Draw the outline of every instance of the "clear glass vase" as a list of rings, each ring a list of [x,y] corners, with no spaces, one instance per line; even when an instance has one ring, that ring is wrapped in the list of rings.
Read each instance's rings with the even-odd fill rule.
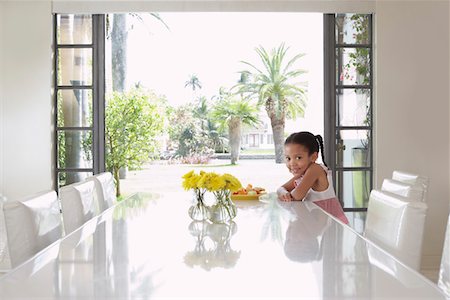
[[[214,193],[216,199],[216,203],[210,207],[210,220],[214,223],[226,223],[231,221],[236,216],[237,212],[236,206],[232,202],[230,198],[230,192],[219,191],[219,192]]]
[[[192,219],[196,221],[202,221],[206,220],[210,218],[210,211],[208,207],[204,204],[204,192],[202,193],[201,191],[195,190],[194,193],[194,204],[189,208],[188,213],[191,218]]]
[[[228,193],[225,199],[226,203],[230,209],[230,213],[231,219],[234,219],[236,217],[237,213],[237,208],[236,206],[231,199],[231,195],[229,194]]]

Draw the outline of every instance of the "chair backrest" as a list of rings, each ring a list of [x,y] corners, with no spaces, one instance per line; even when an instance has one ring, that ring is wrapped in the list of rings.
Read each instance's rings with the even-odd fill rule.
[[[11,267],[14,267],[21,263],[52,243],[62,237],[62,223],[59,202],[55,191],[47,191],[26,198],[21,201],[13,201],[5,202],[3,206],[4,219],[5,223]]]
[[[402,171],[395,170],[392,174],[392,179],[395,180],[409,184],[416,185],[418,185],[422,187],[424,191],[424,197],[426,197],[426,193],[428,188],[429,183],[429,179],[428,177]]]
[[[449,216],[445,235],[445,239],[444,246],[442,256],[440,269],[438,283],[438,285],[450,299],[450,214]]]
[[[414,201],[425,201],[424,197],[425,191],[421,185],[414,185],[395,180],[391,179],[384,179],[382,185],[381,190],[384,191],[393,193],[410,199]]]
[[[364,236],[372,241],[415,270],[420,270],[421,254],[424,228],[427,208],[426,204],[422,202],[412,201],[407,198],[392,193],[372,190],[369,200],[365,230]]]
[[[8,200],[4,196],[0,194],[0,272],[5,272],[11,269],[11,264],[9,256],[8,246],[7,241],[7,237],[5,224],[3,210],[3,204]]]
[[[93,176],[87,179],[94,182],[99,209],[102,212],[112,206],[116,203],[116,191],[113,177],[110,172],[105,172]]]
[[[83,181],[83,182],[71,184],[60,188],[59,195],[61,203],[65,233],[68,234],[75,230],[96,215],[98,211],[97,205],[94,198],[95,188],[93,181]]]

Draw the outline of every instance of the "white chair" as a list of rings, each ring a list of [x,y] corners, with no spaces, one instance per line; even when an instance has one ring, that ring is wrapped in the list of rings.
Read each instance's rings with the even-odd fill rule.
[[[382,185],[381,190],[384,191],[393,193],[410,199],[416,201],[425,201],[424,197],[425,191],[422,186],[418,185],[414,185],[395,180],[391,179],[384,179]]]
[[[441,262],[440,270],[439,274],[438,285],[444,292],[447,296],[449,299],[450,297],[450,215],[449,215],[446,232],[444,245]]]
[[[15,267],[55,241],[61,238],[62,234],[62,223],[59,202],[55,191],[46,191],[26,198],[21,201],[13,201],[5,202],[3,206],[3,210],[7,239],[11,267]]]
[[[88,178],[88,180],[93,181],[95,185],[96,195],[100,212],[102,212],[115,204],[117,200],[116,195],[116,191],[113,177],[110,172],[104,172]]]
[[[7,238],[5,224],[4,222],[3,205],[7,200],[4,196],[0,194],[0,273],[8,271],[11,267],[11,264],[8,251]]]
[[[83,182],[71,184],[60,188],[59,195],[61,203],[65,233],[68,234],[74,231],[97,214],[98,210],[94,197],[95,190],[94,181],[83,181]]]
[[[429,183],[429,179],[428,177],[402,171],[395,170],[392,174],[392,179],[398,181],[408,184],[409,184],[421,187],[423,190],[423,200],[421,201],[425,202],[426,196],[427,191]]]
[[[420,270],[421,254],[424,228],[427,208],[426,204],[422,202],[412,201],[407,198],[392,193],[372,190],[369,199],[365,231],[364,236],[390,253],[401,261],[415,270]]]

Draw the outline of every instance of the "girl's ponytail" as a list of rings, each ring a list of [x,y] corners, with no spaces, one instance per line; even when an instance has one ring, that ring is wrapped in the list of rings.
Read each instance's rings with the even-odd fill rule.
[[[315,137],[319,145],[322,158],[322,161],[325,166],[328,167],[325,161],[324,154],[324,149],[323,140],[321,136],[320,135],[316,135]]]

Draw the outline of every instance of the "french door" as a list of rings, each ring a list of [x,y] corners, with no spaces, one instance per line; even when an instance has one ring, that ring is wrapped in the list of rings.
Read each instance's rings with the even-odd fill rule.
[[[54,58],[55,69],[54,73],[55,91],[55,144],[56,162],[55,175],[57,188],[72,183],[80,181],[93,174],[101,172],[105,170],[104,155],[104,43],[104,15],[89,15],[59,14],[54,16],[54,43],[55,47]]]
[[[334,173],[334,183],[337,195],[346,211],[366,211],[373,180],[373,153],[372,148],[373,124],[372,111],[373,79],[372,22],[372,14],[325,14],[324,19],[324,26],[325,92],[325,124],[326,156]]]
[[[367,14],[324,14],[324,56],[325,76],[324,80],[325,112],[325,156],[334,174],[334,183],[337,194],[346,211],[364,211],[367,207],[368,198],[372,185],[373,171],[372,130],[373,126],[372,113],[372,95],[373,91],[372,74],[372,16]],[[105,46],[105,15],[89,15],[57,14],[54,21],[55,27],[55,110],[55,154],[57,187],[82,180],[88,176],[105,170]],[[259,144],[259,137],[255,137],[254,144]]]

